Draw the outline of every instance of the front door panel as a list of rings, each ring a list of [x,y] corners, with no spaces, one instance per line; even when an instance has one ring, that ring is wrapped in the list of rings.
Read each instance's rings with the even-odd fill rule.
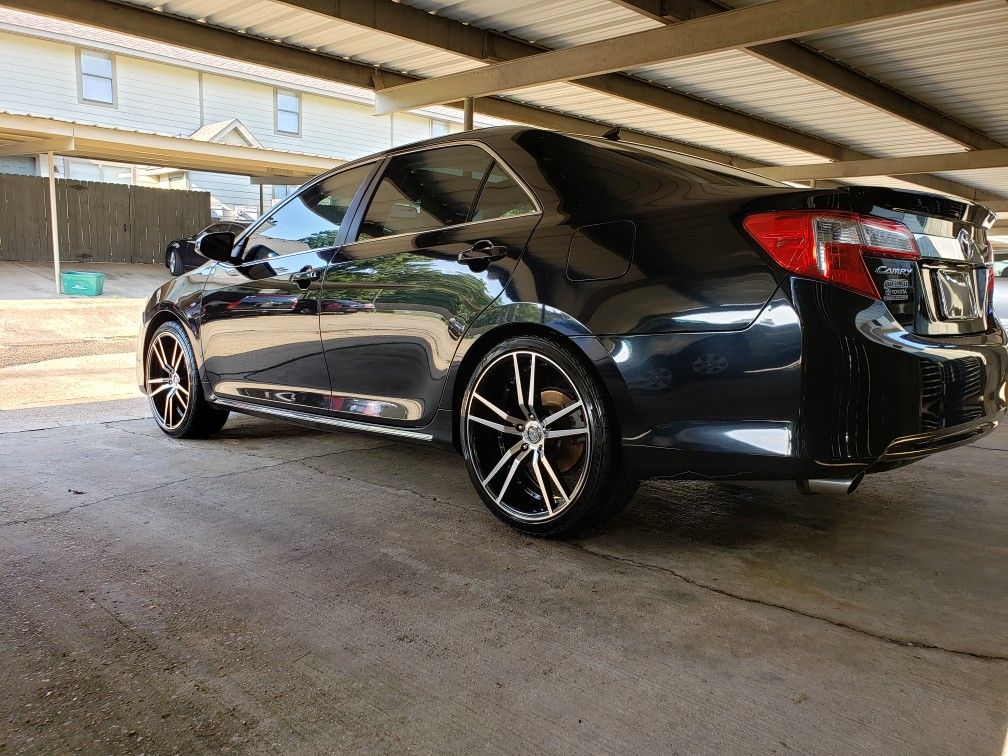
[[[297,283],[290,276],[312,270],[323,270],[329,261],[327,256],[310,251],[237,266],[218,264],[209,277],[203,299],[201,335],[206,375],[216,395],[259,403],[294,407],[303,411],[327,412],[330,387],[321,348],[318,326],[319,280]]]
[[[328,415],[331,386],[323,357],[319,327],[319,308],[322,275],[335,256],[344,232],[343,226],[363,192],[363,185],[376,168],[375,162],[353,166],[310,183],[258,221],[234,251],[235,265],[218,264],[210,275],[203,299],[201,334],[205,373],[216,395]]]

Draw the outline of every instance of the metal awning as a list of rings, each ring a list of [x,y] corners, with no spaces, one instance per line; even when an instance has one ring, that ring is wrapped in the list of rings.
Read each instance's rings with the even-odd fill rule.
[[[335,158],[213,142],[197,139],[81,123],[36,115],[0,112],[0,155],[27,155],[54,152],[61,155],[189,170],[256,176],[307,179],[344,162]]]

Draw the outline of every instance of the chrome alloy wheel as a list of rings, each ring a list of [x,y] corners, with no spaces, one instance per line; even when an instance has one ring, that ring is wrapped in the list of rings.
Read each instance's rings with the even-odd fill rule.
[[[467,430],[467,449],[485,493],[499,507],[516,520],[537,523],[552,520],[565,511],[578,496],[585,483],[591,450],[591,436],[584,399],[569,375],[554,361],[537,352],[521,350],[503,354],[488,365],[478,377],[463,409]]]
[[[148,349],[146,365],[146,387],[152,410],[160,425],[166,430],[174,430],[182,423],[186,416],[190,400],[191,385],[189,368],[184,347],[172,333],[166,331],[156,335]]]
[[[169,270],[173,275],[177,275],[176,271],[180,270],[179,260],[178,257],[178,253],[176,249],[172,249],[169,255],[169,262],[168,266]]]

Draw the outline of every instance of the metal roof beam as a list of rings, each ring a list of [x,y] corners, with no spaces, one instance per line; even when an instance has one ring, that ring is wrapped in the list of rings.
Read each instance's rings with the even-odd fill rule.
[[[607,39],[458,73],[398,86],[378,92],[375,112],[382,114],[449,102],[460,97],[491,95],[558,81],[570,81],[590,76],[709,53],[766,43],[871,20],[956,4],[965,0],[879,0],[869,3],[839,3],[834,0],[776,0],[767,4],[747,7],[664,27]]]
[[[1004,146],[981,131],[837,61],[833,60],[794,40],[775,42],[749,47],[745,52],[838,93],[900,118],[971,149],[992,149]],[[644,16],[667,24],[671,24],[725,12],[726,8],[713,0],[611,0]]]
[[[94,26],[203,52],[211,51],[217,55],[371,90],[416,81],[416,77],[257,37],[109,0],[0,0],[0,5]],[[487,115],[530,125],[590,135],[601,135],[613,125],[494,98],[478,98],[475,103],[476,111]],[[626,139],[744,168],[759,167],[762,163],[723,152],[631,130],[623,129]],[[340,3],[341,6],[351,6],[355,3]]]
[[[515,60],[548,51],[542,47],[495,32],[428,13],[408,5],[381,0],[356,0],[352,2],[334,2],[330,0],[278,0],[284,4],[483,62],[497,62]],[[580,79],[573,83],[594,91],[746,134],[834,160],[856,159],[865,155],[827,139],[806,133],[658,85],[620,74],[606,74]]]
[[[899,176],[908,174],[950,171],[962,171],[1008,167],[1008,148],[886,158],[877,158],[829,163],[769,167],[754,169],[762,175],[784,181],[835,179],[874,176]]]
[[[132,163],[245,175],[312,176],[333,168],[344,160],[236,145],[200,141],[187,138],[85,124],[45,117],[0,112],[0,140],[27,138],[39,143],[48,142],[54,145],[46,152],[55,152],[93,159],[115,160]],[[73,144],[72,149],[58,149],[57,145]]]

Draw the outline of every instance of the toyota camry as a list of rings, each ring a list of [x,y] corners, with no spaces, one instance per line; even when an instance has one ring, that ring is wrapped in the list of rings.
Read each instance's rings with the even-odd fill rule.
[[[992,311],[992,253],[986,235],[994,216],[982,206],[933,194],[869,187],[799,188],[681,154],[619,141],[505,126],[443,137],[354,161],[312,180],[241,233],[205,232],[194,245],[206,264],[159,287],[145,307],[138,351],[138,379],[162,431],[177,438],[206,437],[221,429],[231,411],[337,430],[364,431],[455,448],[461,453],[476,491],[494,515],[522,531],[542,535],[567,533],[611,518],[632,496],[640,479],[792,480],[804,491],[852,492],[865,474],[884,472],[989,434],[1006,410],[1006,334]]]

